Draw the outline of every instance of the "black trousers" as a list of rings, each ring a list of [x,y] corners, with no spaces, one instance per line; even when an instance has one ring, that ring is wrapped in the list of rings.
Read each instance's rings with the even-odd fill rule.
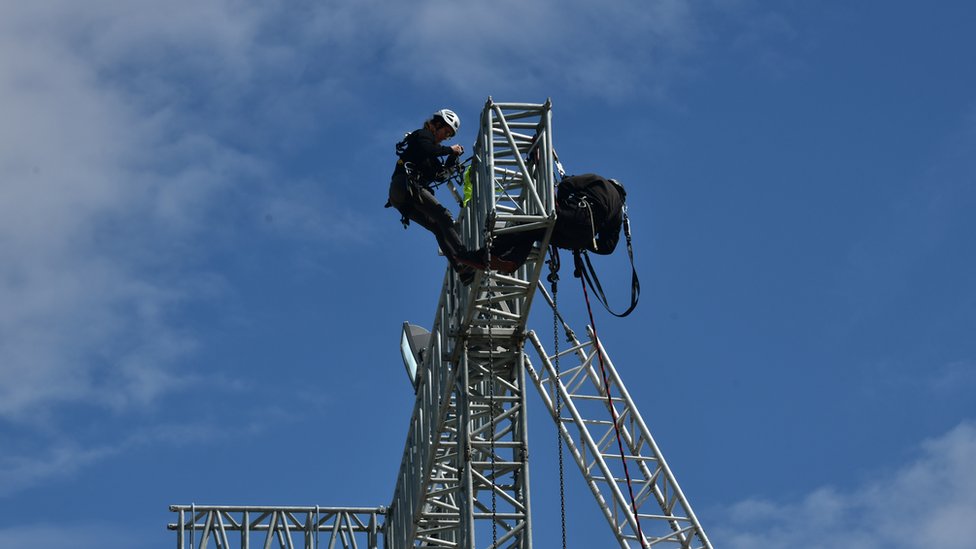
[[[456,257],[464,248],[450,212],[442,205],[437,200],[431,191],[420,185],[411,185],[408,181],[406,175],[394,174],[390,185],[389,196],[390,204],[396,208],[404,217],[424,227],[433,234],[440,248],[452,266],[456,266]]]

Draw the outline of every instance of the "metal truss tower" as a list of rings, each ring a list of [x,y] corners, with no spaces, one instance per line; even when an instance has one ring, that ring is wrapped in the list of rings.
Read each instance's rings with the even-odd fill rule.
[[[513,274],[482,273],[467,287],[448,269],[423,364],[418,372],[418,393],[394,497],[389,509],[391,547],[504,547],[531,548],[524,382],[525,378],[523,345],[526,321],[544,260],[538,252]],[[470,250],[484,246],[486,233],[498,234],[544,228],[543,251],[555,220],[553,159],[550,105],[497,104],[489,100],[481,116],[479,135],[474,151],[473,199],[459,216],[462,240]]]
[[[589,329],[587,341],[581,343],[564,323],[572,347],[556,355],[548,355],[535,333],[526,330],[527,317],[537,289],[554,309],[552,298],[538,284],[555,218],[555,171],[550,104],[496,103],[489,98],[482,112],[473,158],[473,199],[458,215],[463,243],[470,249],[483,247],[499,234],[544,229],[544,236],[523,266],[510,275],[481,271],[469,285],[462,284],[452,269],[447,269],[432,329],[418,360],[415,378],[416,398],[392,501],[388,507],[363,508],[170,506],[180,519],[168,528],[178,532],[178,548],[230,547],[227,532],[240,532],[241,547],[247,549],[253,536],[264,547],[360,547],[392,549],[419,547],[532,549],[525,387],[529,375],[622,548],[653,547],[708,548],[712,547],[610,360]],[[621,462],[630,463],[635,502],[626,498]],[[611,445],[618,429],[628,455],[621,457]],[[528,340],[541,360],[538,369],[530,361],[524,347]],[[605,361],[600,372],[593,365],[599,348]],[[559,358],[573,362],[572,367],[558,368]]]

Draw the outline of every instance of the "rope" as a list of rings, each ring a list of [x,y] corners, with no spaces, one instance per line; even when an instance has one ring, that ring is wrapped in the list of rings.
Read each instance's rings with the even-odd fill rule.
[[[557,428],[556,432],[558,447],[561,536],[562,548],[566,549],[567,543],[564,474],[563,439],[561,433],[561,421],[562,397],[559,388],[561,381],[560,374],[558,324],[558,299],[557,295],[558,283],[559,258],[557,249],[553,245],[551,249],[549,262],[550,272],[547,279],[551,283],[553,306],[553,335],[555,378],[554,386]]]
[[[637,528],[638,538],[642,548],[646,548],[645,541],[642,531],[631,479],[623,448],[622,439],[618,423],[619,419],[612,398],[609,380],[604,363],[602,349],[598,335],[585,283],[580,276],[590,322],[593,329],[593,338],[594,348],[598,357],[608,403],[612,418],[621,459],[624,471],[632,509]]]

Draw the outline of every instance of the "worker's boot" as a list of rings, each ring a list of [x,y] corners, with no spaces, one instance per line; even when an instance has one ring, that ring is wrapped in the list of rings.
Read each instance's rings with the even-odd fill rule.
[[[513,261],[507,260],[497,256],[492,256],[490,263],[491,269],[508,274],[513,273],[519,266]]]
[[[474,250],[462,250],[456,255],[455,260],[460,264],[480,270],[484,270],[486,267],[485,252],[482,250],[472,251]]]

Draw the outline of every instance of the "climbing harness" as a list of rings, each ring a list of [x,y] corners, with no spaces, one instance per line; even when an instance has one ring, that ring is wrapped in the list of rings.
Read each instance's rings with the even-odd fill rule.
[[[450,182],[449,188],[454,197],[462,207],[466,202],[456,190],[455,184],[464,185],[463,177],[467,163],[472,157],[459,162],[457,155],[450,155],[447,162],[436,166],[432,165],[425,170],[423,166],[418,166],[402,158],[407,151],[408,145],[407,141],[411,133],[404,133],[403,139],[395,144],[395,151],[398,158],[397,165],[402,167],[406,174],[406,192],[411,199],[420,189],[425,189],[433,194],[440,185]],[[407,215],[402,214],[400,221],[406,230],[411,222]],[[388,208],[394,206],[389,199],[384,206]],[[410,208],[409,202],[403,207]],[[424,182],[425,177],[430,179]]]
[[[398,157],[402,157],[402,155],[406,152],[407,148],[407,139],[411,133],[409,132],[404,133],[404,138],[395,145],[395,150]]]
[[[622,313],[616,313],[610,307],[605,293],[587,254],[585,250],[574,250],[574,259],[575,269],[574,276],[582,278],[593,290],[596,297],[608,312],[620,318],[628,316],[635,308],[639,300],[640,290],[640,284],[634,263],[632,241],[630,226],[626,205],[623,205],[623,225],[628,256],[632,270],[631,289],[631,299],[630,306]]]
[[[550,246],[550,258],[547,262],[551,271],[547,278],[551,286],[553,315],[553,334],[555,381],[553,385],[555,396],[555,417],[557,425],[556,433],[558,446],[559,485],[560,497],[560,515],[562,548],[566,549],[567,545],[565,496],[563,442],[561,430],[562,420],[562,397],[559,387],[561,381],[558,327],[558,280],[559,262],[558,249],[554,246]]]
[[[399,158],[397,164],[403,167],[406,173],[406,192],[411,198],[422,189],[434,194],[437,188],[446,183],[452,195],[461,207],[467,203],[457,190],[457,186],[464,186],[464,175],[472,156],[462,161],[458,161],[442,166],[433,179],[426,182],[422,181],[421,172],[412,162],[405,162]],[[402,214],[400,221],[406,230],[411,222],[407,215]],[[384,207],[388,208],[394,206],[389,199]],[[403,207],[410,208],[409,200]]]
[[[623,447],[622,439],[619,427],[619,419],[613,402],[610,384],[604,363],[602,347],[599,341],[597,330],[585,284],[581,277],[581,283],[593,334],[593,345],[598,358],[608,404],[611,414],[619,450],[621,461],[624,471],[633,513],[637,528],[638,539],[642,547],[646,547],[642,531],[631,479]],[[577,269],[579,269],[580,263],[576,254]]]

